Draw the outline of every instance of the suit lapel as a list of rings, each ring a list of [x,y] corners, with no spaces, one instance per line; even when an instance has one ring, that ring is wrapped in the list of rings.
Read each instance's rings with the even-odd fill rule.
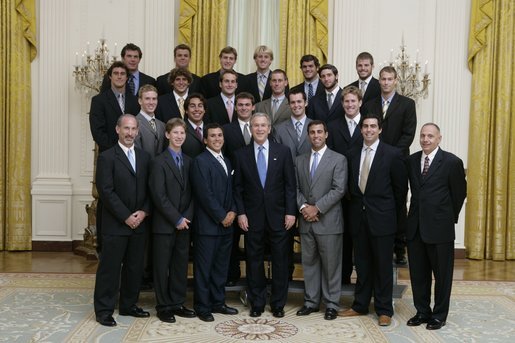
[[[443,157],[442,149],[440,148],[436,154],[432,162],[431,163],[426,175],[423,177],[421,177],[422,181],[421,182],[422,184],[426,182],[431,176],[435,174],[435,173],[440,167],[442,163]],[[419,158],[419,162],[420,164],[420,160]]]
[[[381,168],[383,160],[384,153],[383,152],[383,146],[381,142],[379,142],[379,144],[373,158],[368,177],[367,183],[367,187],[368,189],[368,185],[372,183],[378,172]]]
[[[106,92],[108,100],[108,103],[111,105],[118,115],[119,116],[121,116],[123,114],[117,99],[112,89],[111,89]]]
[[[184,180],[179,169],[176,164],[172,157],[171,153],[168,151],[166,151],[165,160],[166,163],[172,172],[172,173],[179,182],[182,188],[183,186],[184,188]],[[183,168],[185,164],[183,157]],[[186,170],[183,171],[186,172]]]
[[[115,148],[115,152],[117,157],[129,170],[133,175],[136,175],[136,173],[133,168],[131,164],[128,159],[127,155],[125,153],[118,144],[119,143],[116,143]],[[138,164],[137,162],[138,158],[137,157],[139,156],[136,156],[136,168],[138,168]]]
[[[389,104],[388,108],[384,117],[384,120],[387,120],[391,115],[391,114],[396,112],[397,108],[399,105],[399,95],[396,93],[395,93],[390,104]]]
[[[313,187],[316,183],[320,177],[321,170],[323,170],[327,165],[329,163],[330,155],[329,149],[326,149],[325,153],[324,154],[319,161],[313,177],[313,179],[311,182],[311,187]]]

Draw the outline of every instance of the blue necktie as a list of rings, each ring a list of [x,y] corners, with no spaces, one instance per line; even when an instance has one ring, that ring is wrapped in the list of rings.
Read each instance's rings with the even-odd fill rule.
[[[308,83],[308,103],[309,103],[311,99],[314,95],[313,91],[313,87],[311,83]]]
[[[136,171],[136,166],[135,162],[134,153],[132,149],[129,149],[127,155],[130,163],[134,171]]]
[[[259,145],[258,149],[257,162],[257,167],[260,180],[263,187],[264,189],[265,185],[266,175],[267,170],[265,158],[263,151],[264,147]]]
[[[313,180],[317,166],[318,166],[318,152],[315,152],[313,155],[313,159],[310,172],[311,180]]]

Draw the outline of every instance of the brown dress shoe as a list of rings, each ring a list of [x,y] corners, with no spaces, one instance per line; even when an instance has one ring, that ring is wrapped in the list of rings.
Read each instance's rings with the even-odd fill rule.
[[[366,314],[357,312],[351,308],[349,309],[344,311],[340,311],[338,312],[338,316],[345,317],[349,317],[362,316]]]
[[[386,315],[380,315],[378,319],[378,322],[379,326],[390,326],[391,324],[391,317],[390,317]]]

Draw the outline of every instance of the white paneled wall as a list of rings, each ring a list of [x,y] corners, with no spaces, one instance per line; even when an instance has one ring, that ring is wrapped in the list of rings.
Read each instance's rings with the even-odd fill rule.
[[[122,46],[130,41],[143,49],[143,58],[139,68],[144,72],[155,77],[170,71],[173,61],[173,48],[177,42],[178,0],[50,0],[38,2],[38,56],[33,63],[32,169],[33,219],[33,240],[81,240],[87,218],[84,207],[91,199],[91,182],[93,175],[93,143],[89,129],[88,114],[90,101],[75,90],[71,74],[76,52],[83,51],[88,40],[93,47],[104,32],[110,48],[117,41],[119,54]],[[470,5],[468,0],[445,1],[441,0],[392,0],[387,2],[379,0],[345,1],[330,0],[329,18],[330,34],[329,61],[339,68],[339,84],[343,87],[357,78],[354,66],[356,54],[367,50],[375,56],[374,76],[378,74],[381,64],[390,59],[390,49],[397,53],[403,34],[408,53],[414,59],[418,48],[421,61],[428,60],[432,81],[427,99],[418,102],[417,111],[419,125],[432,120],[440,125],[443,136],[442,147],[456,154],[466,162],[467,152],[471,76],[466,67],[467,40]],[[233,32],[244,32],[246,21],[232,20],[231,25],[237,26],[229,37],[236,42],[240,38]],[[463,212],[458,227],[456,246],[463,247]],[[240,56],[252,57],[252,51],[240,52]],[[245,63],[239,59],[238,65],[253,65],[252,60]],[[419,147],[416,138],[411,150],[416,151]]]

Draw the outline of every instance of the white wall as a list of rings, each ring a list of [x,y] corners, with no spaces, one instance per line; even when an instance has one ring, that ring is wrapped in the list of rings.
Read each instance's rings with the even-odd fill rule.
[[[93,46],[104,31],[110,47],[117,41],[119,51],[126,42],[133,42],[142,48],[144,55],[139,69],[155,77],[170,70],[176,38],[178,0],[48,0],[38,2],[38,31],[39,53],[33,65],[32,169],[33,219],[33,241],[67,241],[81,239],[87,220],[84,208],[91,200],[91,182],[93,175],[93,143],[89,129],[88,114],[90,101],[75,90],[71,73],[76,51],[83,51],[88,40]],[[376,63],[374,73],[377,77],[381,62],[389,59],[391,48],[397,54],[403,32],[409,55],[413,58],[417,49],[421,60],[428,60],[432,80],[428,99],[419,101],[417,112],[419,125],[432,120],[439,124],[443,135],[442,147],[457,154],[466,164],[467,158],[470,89],[471,77],[466,68],[467,41],[470,5],[468,0],[445,1],[441,0],[393,0],[386,2],[378,0],[346,1],[330,1],[330,35],[329,60],[339,68],[340,85],[344,86],[357,78],[354,65],[356,55],[362,51],[368,51],[374,55]],[[463,212],[457,230],[456,247],[463,247]],[[416,139],[411,151],[419,150]]]

